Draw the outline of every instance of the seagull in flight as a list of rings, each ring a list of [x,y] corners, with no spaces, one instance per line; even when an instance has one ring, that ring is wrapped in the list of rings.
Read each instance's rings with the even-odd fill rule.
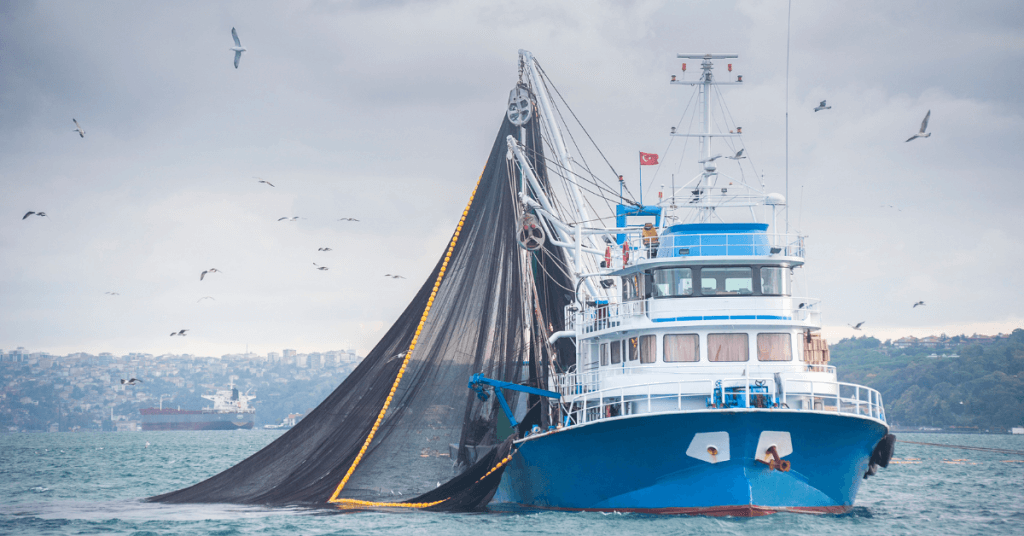
[[[744,155],[745,149],[742,148],[733,156],[726,157],[734,160],[744,159],[747,157]]]
[[[222,273],[221,271],[215,268],[211,268],[211,269],[203,271],[200,276],[200,280],[202,281],[207,273]]]
[[[258,180],[258,183],[261,183],[266,184],[271,187],[275,187],[273,184],[268,181],[264,180],[259,177],[252,177]]]
[[[336,221],[350,221],[357,222],[361,220],[359,220],[354,218],[349,217],[343,218],[342,218]]]
[[[827,110],[831,109],[831,106],[827,106],[826,104],[826,100],[824,100],[820,102],[819,106],[818,106],[814,108],[814,112],[817,112],[821,110]]]
[[[296,216],[297,217],[282,217],[277,220],[278,221],[291,221],[293,222],[298,220],[300,218]]]
[[[105,295],[109,295],[116,296],[120,294],[117,292],[113,292],[107,291],[109,292],[105,292]]]
[[[73,132],[78,132],[81,138],[84,138],[85,131],[84,130],[77,121],[77,120],[73,118],[73,122],[75,123],[77,129],[73,129]]]
[[[919,301],[914,304],[913,304],[912,308],[916,308],[918,306],[922,306],[926,305],[924,301]]]
[[[206,299],[214,300],[216,299],[211,296],[205,296],[196,301],[198,302],[197,303],[202,301]]]
[[[847,324],[850,325],[854,330],[858,330],[862,329],[859,327],[862,326],[865,322],[866,321],[861,321],[855,325]]]
[[[186,332],[190,330],[186,329],[183,329],[179,331],[170,333],[170,336],[187,336]]]
[[[136,378],[132,378],[128,380],[122,378],[119,382],[123,385],[136,385],[137,383],[141,383],[144,381]]]
[[[332,248],[328,247],[322,247],[317,249],[319,250],[317,251],[323,252],[332,251]]]
[[[46,213],[44,212],[40,212],[28,211],[23,217],[22,219],[24,220],[28,218],[29,216],[34,215],[43,217],[47,217]]]
[[[316,267],[318,268],[315,268],[321,271],[325,271],[329,270],[329,268],[325,266],[321,266],[315,263],[312,264]]]
[[[925,134],[928,124],[930,117],[930,111],[929,109],[922,123],[919,132],[905,141],[908,142],[918,138],[925,138],[930,137],[931,133]]]
[[[237,70],[239,63],[242,53],[247,50],[245,47],[241,46],[240,41],[237,34],[236,29],[233,27],[231,31],[232,36],[235,46],[229,49],[235,52],[234,61],[234,65]]]
[[[403,276],[399,275],[385,274],[385,277],[389,277],[393,279],[407,279]]]

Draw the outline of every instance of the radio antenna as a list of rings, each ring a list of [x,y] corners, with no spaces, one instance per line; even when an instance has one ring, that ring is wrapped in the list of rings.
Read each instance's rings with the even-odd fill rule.
[[[789,168],[789,146],[788,141],[789,131],[788,127],[789,111],[789,74],[790,52],[790,36],[791,14],[791,8],[792,0],[789,0],[787,12],[787,47],[786,64],[785,127],[785,173],[786,219],[786,234],[789,234],[789,178],[788,174]]]

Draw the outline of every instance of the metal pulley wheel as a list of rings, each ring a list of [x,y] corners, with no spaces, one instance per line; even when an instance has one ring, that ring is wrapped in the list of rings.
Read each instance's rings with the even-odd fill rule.
[[[524,84],[519,84],[510,93],[507,114],[508,118],[513,125],[521,127],[528,123],[533,116],[533,109],[528,88]]]
[[[517,237],[517,241],[520,246],[529,251],[537,251],[542,247],[546,239],[545,233],[535,215],[529,214],[525,214],[521,217]]]

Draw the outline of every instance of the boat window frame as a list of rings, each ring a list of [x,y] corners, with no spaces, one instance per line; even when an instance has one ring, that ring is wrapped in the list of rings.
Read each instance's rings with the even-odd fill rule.
[[[701,361],[700,352],[700,335],[697,333],[667,333],[662,336],[663,363],[693,363]],[[692,337],[695,341],[694,354],[695,359],[691,360],[668,360],[669,353],[668,350],[668,337]]]
[[[626,339],[625,341],[626,345],[624,358],[627,358],[629,362],[635,361],[639,361],[639,336],[634,336]]]
[[[706,340],[708,355],[708,361],[712,363],[745,363],[750,361],[750,340],[749,333],[745,332],[726,332],[722,333],[707,333]],[[743,336],[745,344],[743,346],[745,359],[741,360],[723,360],[715,359],[717,356],[712,356],[712,345],[711,338],[714,336]]]
[[[652,299],[684,299],[706,297],[749,297],[756,296],[779,297],[791,297],[793,289],[794,267],[787,263],[781,264],[748,264],[726,265],[717,264],[708,265],[669,266],[646,270],[647,278],[639,278],[647,284],[646,295]],[[747,268],[751,270],[751,294],[704,294],[701,282],[703,269],[724,269],[726,268]],[[692,273],[692,293],[688,295],[654,296],[656,273],[660,271],[679,269],[680,268],[689,268]],[[761,277],[761,268],[776,268],[788,270],[788,285],[784,294],[766,294],[762,292]],[[625,283],[624,285],[624,300],[625,296]]]
[[[757,353],[757,362],[780,363],[792,362],[794,357],[793,346],[793,337],[791,332],[759,332],[756,337]],[[778,346],[786,349],[790,359],[762,359],[761,342],[762,335],[784,335],[788,337],[788,344]]]
[[[618,365],[622,363],[622,340],[616,340],[609,343],[610,349],[609,355],[610,365]]]
[[[609,343],[605,342],[600,344],[599,349],[599,366],[609,366]]]
[[[658,346],[657,342],[658,336],[657,334],[646,334],[639,336],[639,356],[640,364],[655,364],[658,360]],[[648,343],[651,339],[653,339],[653,343]]]

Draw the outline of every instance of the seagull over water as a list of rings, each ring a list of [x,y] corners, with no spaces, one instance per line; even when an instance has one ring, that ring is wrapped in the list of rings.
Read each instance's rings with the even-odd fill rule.
[[[73,129],[73,132],[78,132],[81,138],[84,138],[85,131],[84,130],[77,121],[77,120],[73,118],[73,122],[75,123],[77,129]]]
[[[317,249],[319,250],[317,251],[323,252],[332,251],[332,248],[328,247],[322,247]]]
[[[190,330],[186,329],[183,329],[179,331],[170,333],[170,336],[187,336],[186,332]]]
[[[22,219],[24,220],[28,218],[29,216],[34,215],[43,217],[47,217],[46,213],[44,212],[40,212],[28,211],[23,217]]]
[[[394,279],[407,279],[403,276],[399,275],[385,274],[385,277],[388,277]]]
[[[914,304],[913,304],[912,308],[916,308],[918,306],[922,306],[926,305],[924,301],[919,301]]]
[[[117,292],[105,292],[105,295],[109,295],[116,296],[120,294]]]
[[[865,322],[866,321],[862,321],[854,325],[847,324],[850,325],[854,330],[858,330],[862,329],[859,327],[862,326]]]
[[[831,109],[831,106],[827,106],[826,104],[826,100],[824,100],[820,102],[819,106],[818,106],[814,108],[814,112],[816,112],[822,110],[826,110]]]
[[[237,70],[239,63],[242,53],[247,50],[245,47],[241,46],[240,41],[237,34],[236,29],[233,27],[231,31],[232,36],[235,46],[229,49],[235,52],[234,61],[234,66]]]
[[[297,217],[282,217],[277,220],[278,221],[291,221],[293,222],[298,220],[300,218],[296,216]]]
[[[214,300],[216,299],[211,296],[205,296],[196,301],[198,302],[197,303],[202,301],[206,299]]]
[[[925,138],[930,137],[931,133],[925,134],[928,124],[930,117],[930,111],[929,109],[922,123],[919,132],[905,141],[908,142],[918,138]]]
[[[321,266],[315,263],[312,264],[316,267],[318,268],[315,268],[321,271],[325,271],[329,270],[329,268],[325,266]]]
[[[136,385],[137,383],[141,383],[144,381],[136,378],[132,378],[128,380],[122,378],[119,382],[123,385]]]
[[[200,279],[202,281],[207,273],[222,273],[221,271],[215,268],[211,268],[211,269],[203,271],[201,274]]]
[[[354,218],[349,217],[343,218],[342,218],[337,221],[350,221],[357,222],[361,220],[359,220]]]
[[[264,180],[259,177],[252,177],[256,179],[257,179],[259,183],[267,184],[268,186],[273,187],[274,187],[274,185],[268,181]]]

